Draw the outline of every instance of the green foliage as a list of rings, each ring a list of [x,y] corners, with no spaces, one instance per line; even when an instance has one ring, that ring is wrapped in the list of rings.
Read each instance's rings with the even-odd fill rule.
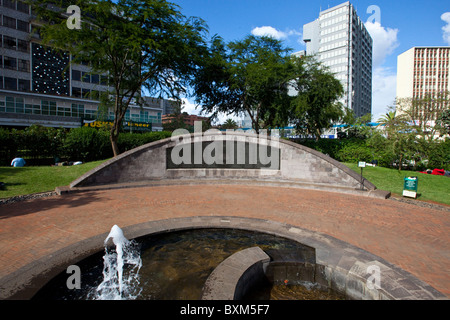
[[[396,195],[401,195],[403,191],[404,181],[404,177],[412,176],[417,176],[419,180],[418,185],[419,200],[433,201],[450,205],[450,198],[447,193],[450,189],[450,178],[448,177],[424,174],[416,172],[406,171],[400,171],[393,169],[378,167],[366,167],[363,171],[363,176],[372,183],[379,189],[389,191]],[[357,163],[345,163],[345,165],[359,174],[361,170],[357,167]]]
[[[211,113],[214,120],[219,113],[232,114],[241,114],[245,112],[249,114],[252,120],[253,127],[257,132],[260,128],[266,128],[281,121],[279,109],[287,108],[289,104],[287,84],[294,77],[290,63],[290,49],[285,47],[281,41],[268,37],[258,37],[250,35],[241,40],[226,44],[220,37],[213,38],[208,55],[204,60],[202,67],[198,70],[192,83],[197,103],[201,104],[204,112]]]
[[[374,158],[371,150],[365,143],[365,141],[358,140],[354,140],[350,143],[344,144],[342,148],[338,151],[336,155],[340,162],[348,162],[355,163],[359,161],[371,162]]]
[[[119,136],[118,143],[120,149],[124,151],[124,152],[138,147],[152,142],[164,139],[171,137],[171,132],[167,131],[160,132],[150,132],[138,134],[132,133],[123,133]]]
[[[298,69],[298,73],[302,75],[295,79],[294,87],[298,92],[292,102],[292,109],[290,115],[290,120],[296,125],[296,129],[301,133],[305,135],[310,135],[319,140],[323,132],[331,127],[333,123],[338,121],[347,115],[343,110],[342,104],[337,101],[344,93],[344,89],[342,85],[329,70],[324,67],[312,57],[294,59],[294,69]]]
[[[89,127],[73,128],[67,135],[64,145],[65,151],[69,159],[73,161],[80,161],[87,162],[111,157],[109,137],[108,132]]]
[[[440,122],[441,135],[442,134],[449,134],[450,136],[450,108],[449,108],[445,110],[444,110],[438,119]]]
[[[19,168],[6,166],[4,167],[0,167],[0,181],[6,184],[3,190],[0,189],[0,198],[4,198],[35,193],[54,191],[56,187],[68,185],[77,178],[85,173],[101,164],[104,160],[95,162],[85,163],[81,165],[73,166],[57,166],[53,167],[49,166],[27,166]]]
[[[448,138],[443,142],[435,142],[431,143],[430,148],[427,166],[429,168],[437,168],[446,170],[450,171],[450,138]]]
[[[119,0],[115,1],[93,0],[74,0],[69,3],[78,6],[82,14],[81,29],[67,29],[67,17],[59,12],[47,9],[50,4],[55,4],[61,8],[67,8],[67,1],[59,0],[27,0],[39,20],[49,22],[40,27],[44,45],[45,44],[71,53],[73,63],[89,63],[93,72],[107,76],[111,90],[109,94],[115,98],[107,101],[102,98],[102,106],[110,107],[114,113],[114,123],[110,132],[112,149],[116,157],[120,152],[117,142],[122,121],[131,102],[135,98],[140,99],[141,88],[145,87],[151,95],[165,95],[171,97],[178,97],[185,92],[192,77],[206,53],[205,37],[207,28],[203,20],[196,18],[187,18],[180,13],[178,6],[165,0]]]
[[[23,130],[10,130],[0,127],[0,165],[5,166],[9,166],[12,159],[17,155],[26,159],[27,165],[44,164],[53,164],[57,157],[61,160],[89,162],[106,159],[112,157],[112,151],[110,147],[110,137],[107,131],[89,127],[74,128],[69,130],[61,128],[51,128],[39,126],[32,126]],[[118,143],[120,148],[125,151],[159,140],[171,137],[171,132],[164,131],[162,132],[130,133],[124,133],[121,135]]]
[[[0,165],[9,165],[11,161],[15,156],[16,155],[19,144],[18,143],[18,136],[13,134],[11,131],[0,127]]]

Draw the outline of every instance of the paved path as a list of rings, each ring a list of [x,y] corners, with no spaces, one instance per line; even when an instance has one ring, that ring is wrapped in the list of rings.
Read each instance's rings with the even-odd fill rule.
[[[342,194],[289,188],[234,185],[199,185],[195,186],[169,186],[97,191],[56,196],[0,206],[0,278],[37,259],[82,240],[107,232],[115,224],[124,227],[144,222],[179,217],[202,216],[238,216],[276,221],[327,234],[361,248],[381,257],[414,275],[450,297],[450,211],[424,208],[391,200],[381,200]]]

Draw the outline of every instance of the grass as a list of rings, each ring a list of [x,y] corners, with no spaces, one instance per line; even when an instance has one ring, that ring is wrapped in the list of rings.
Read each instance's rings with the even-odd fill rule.
[[[0,198],[7,198],[15,196],[43,192],[53,191],[56,187],[68,185],[75,179],[104,162],[105,160],[87,163],[78,166],[56,167],[47,166],[15,168],[11,167],[0,167],[0,182],[4,182],[6,186],[5,190],[0,190]],[[419,200],[431,201],[450,205],[450,177],[428,175],[417,172],[405,171],[398,172],[398,170],[379,167],[366,167],[363,171],[363,176],[370,181],[375,184],[378,189],[386,190],[391,192],[396,195],[401,195],[403,190],[404,177],[409,176],[419,176],[418,186]],[[359,174],[360,170],[356,164],[346,163],[344,164]]]
[[[367,167],[363,169],[363,176],[375,185],[379,189],[389,191],[395,195],[402,195],[404,183],[404,177],[413,176],[417,176],[419,180],[418,183],[418,200],[431,201],[450,205],[450,177],[423,174],[419,172],[407,171],[399,171],[395,169],[391,169],[380,167]],[[361,172],[357,165],[352,163],[343,163],[348,167],[359,174]]]
[[[0,198],[7,198],[15,196],[43,192],[54,191],[56,187],[68,185],[74,180],[80,176],[104,162],[104,160],[74,166],[52,167],[51,166],[21,167],[0,167],[0,182],[4,182],[6,186],[2,191],[0,188]]]

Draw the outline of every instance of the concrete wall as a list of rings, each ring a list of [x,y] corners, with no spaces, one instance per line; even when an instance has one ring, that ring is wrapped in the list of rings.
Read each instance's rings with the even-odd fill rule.
[[[145,184],[201,183],[216,181],[223,183],[266,183],[270,185],[281,185],[353,193],[360,193],[361,183],[361,176],[337,161],[319,152],[289,141],[272,138],[265,138],[238,132],[223,134],[218,131],[205,134],[191,134],[170,138],[145,145],[125,153],[104,163],[71,183],[70,189],[103,186],[116,187],[128,185]],[[234,143],[236,147],[241,143],[248,147],[255,146],[272,150],[270,157],[271,163],[265,166],[251,165],[248,158],[253,151],[246,150],[246,162],[241,165],[227,165],[226,160],[227,153],[222,164],[206,164],[208,156],[215,156],[228,143]],[[202,163],[187,165],[183,163],[174,167],[170,157],[174,149],[176,157],[181,156],[188,162],[199,154],[186,156],[185,152],[200,150],[200,158],[203,154]],[[380,192],[373,184],[364,179],[365,195],[387,197],[387,193]],[[216,151],[211,152],[213,144],[219,146]],[[258,164],[262,160],[258,149]],[[235,154],[240,151],[235,148]]]

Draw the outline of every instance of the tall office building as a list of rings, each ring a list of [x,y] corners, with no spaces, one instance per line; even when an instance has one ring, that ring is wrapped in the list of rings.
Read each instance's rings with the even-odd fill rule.
[[[371,37],[363,23],[358,16],[356,10],[350,2],[346,2],[332,8],[320,12],[319,18],[312,22],[304,25],[303,32],[307,55],[316,55],[319,61],[330,68],[331,72],[335,73],[337,79],[341,81],[345,90],[345,94],[341,102],[347,107],[353,110],[355,114],[359,117],[372,112],[372,50],[373,42]]]
[[[90,120],[90,125],[95,120],[99,104],[99,92],[109,90],[104,75],[94,74],[88,65],[71,63],[71,56],[66,53],[58,53],[40,44],[39,32],[30,33],[39,29],[34,23],[34,19],[29,6],[21,1],[11,0],[0,0],[0,126],[21,127],[37,124],[47,126],[72,128],[81,126],[83,120]],[[162,114],[173,112],[173,105],[178,102],[145,97],[144,102],[139,104],[134,103],[129,108],[125,117],[124,126],[137,127],[133,130],[151,128],[155,131],[162,131]],[[109,121],[113,119],[114,114],[111,110],[107,116]]]
[[[450,91],[450,61],[450,47],[414,47],[410,49],[398,56],[397,73],[397,98],[415,98],[420,99],[430,95],[434,96]]]

